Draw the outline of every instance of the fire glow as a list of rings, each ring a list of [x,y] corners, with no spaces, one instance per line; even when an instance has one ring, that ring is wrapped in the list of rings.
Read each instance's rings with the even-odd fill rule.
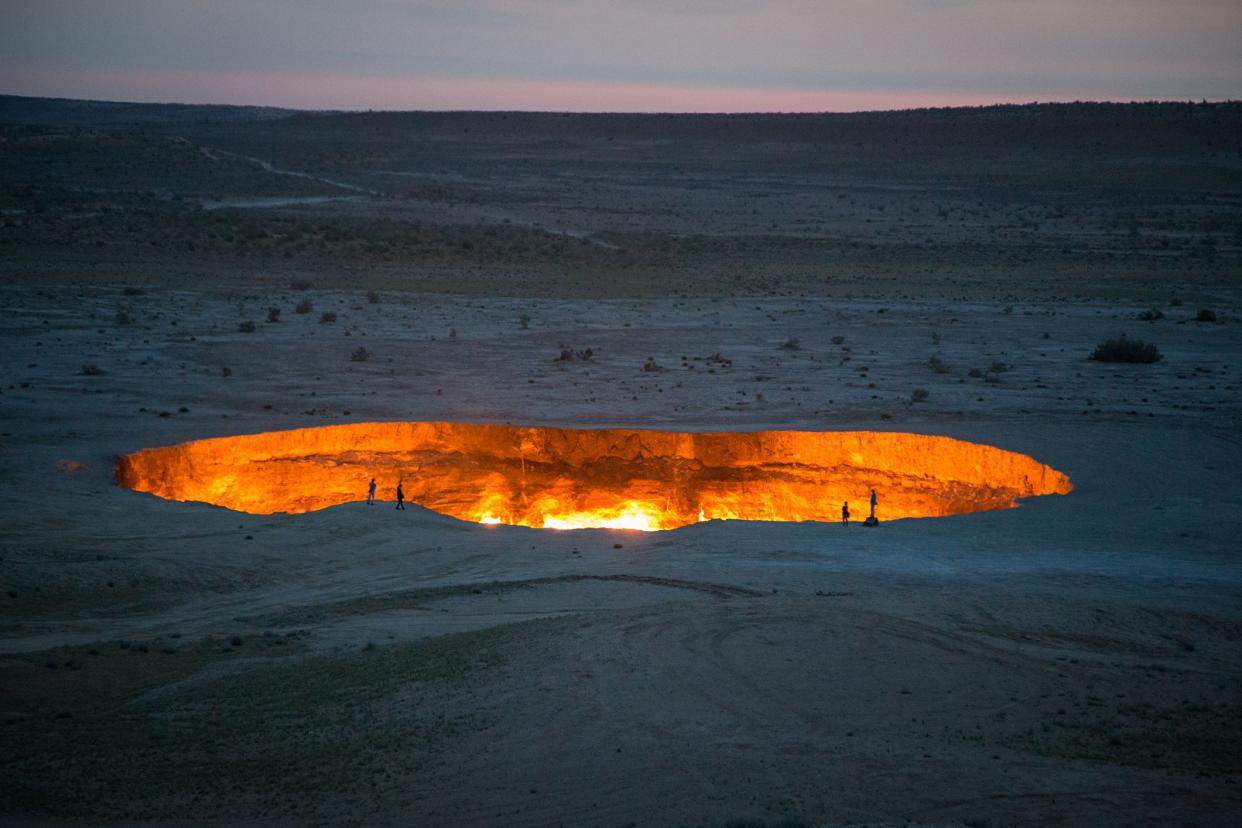
[[[781,521],[838,521],[843,501],[849,501],[856,520],[866,516],[870,489],[879,492],[881,520],[941,516],[1014,507],[1020,498],[1072,491],[1068,476],[1025,455],[945,437],[885,432],[673,432],[621,429],[582,429],[429,422],[391,422],[344,425],[208,439],[141,451],[119,458],[116,472],[119,485],[175,501],[198,501],[252,514],[302,513],[365,499],[369,480],[377,479],[377,498],[391,503],[399,480],[408,501],[466,521],[554,529],[597,528],[665,530],[714,519]]]

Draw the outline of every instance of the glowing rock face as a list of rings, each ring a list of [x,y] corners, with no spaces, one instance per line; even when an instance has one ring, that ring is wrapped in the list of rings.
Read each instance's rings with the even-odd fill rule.
[[[878,490],[880,519],[940,516],[1013,507],[1019,498],[1071,492],[1069,477],[1025,455],[943,437],[883,432],[672,432],[613,429],[532,428],[455,423],[391,422],[334,426],[210,439],[141,451],[119,458],[116,477],[122,486],[177,501],[201,501],[248,513],[305,512],[365,499],[369,480],[377,479],[377,499],[392,501],[400,479],[407,500],[467,521],[562,529],[600,527],[648,530],[669,529],[711,519],[839,521],[842,501],[850,501],[853,519],[866,518],[870,489]]]

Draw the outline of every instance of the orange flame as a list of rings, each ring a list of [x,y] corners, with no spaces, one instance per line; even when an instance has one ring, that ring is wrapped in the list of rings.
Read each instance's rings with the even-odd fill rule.
[[[718,519],[791,521],[840,519],[842,501],[850,501],[854,519],[866,517],[870,489],[878,490],[880,518],[928,517],[1011,507],[1022,497],[1067,493],[1073,489],[1067,476],[1022,454],[943,437],[881,432],[759,432],[687,433],[612,429],[529,428],[451,423],[366,423],[202,440],[169,447],[143,450],[120,458],[116,472],[121,485],[174,500],[206,502],[249,513],[304,512],[364,499],[369,479],[377,478],[380,497],[392,499],[397,480],[403,479],[406,498],[430,509],[478,523],[565,529],[596,527],[652,531]]]

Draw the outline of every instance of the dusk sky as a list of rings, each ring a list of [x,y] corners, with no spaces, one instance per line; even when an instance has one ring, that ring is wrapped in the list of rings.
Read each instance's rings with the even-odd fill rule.
[[[1242,1],[1222,0],[655,0],[379,0],[355,3],[311,0],[0,0],[0,93],[113,100],[251,104],[338,109],[503,109],[605,111],[834,111],[1057,100],[1237,99],[1242,96]]]

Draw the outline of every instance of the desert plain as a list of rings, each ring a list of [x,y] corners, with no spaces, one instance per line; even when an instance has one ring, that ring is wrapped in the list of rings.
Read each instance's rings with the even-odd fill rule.
[[[1236,825],[1242,817],[1242,331],[1242,108],[1235,104],[1046,105],[819,116],[576,115],[517,113],[313,113],[247,108],[107,104],[0,97],[0,768],[0,819],[12,824],[688,825]],[[358,501],[300,514],[254,514],[156,497],[117,485],[119,455],[206,438],[370,422],[439,422],[678,431],[881,431],[945,436],[1026,454],[1069,476],[1073,492],[1021,500],[1016,508],[889,522],[862,528],[867,491],[852,492],[853,523],[707,520],[672,531],[556,530],[465,522],[418,506],[395,510],[392,478],[379,479],[376,505]],[[1155,363],[1091,361],[1096,345],[1121,335],[1158,346]]]

